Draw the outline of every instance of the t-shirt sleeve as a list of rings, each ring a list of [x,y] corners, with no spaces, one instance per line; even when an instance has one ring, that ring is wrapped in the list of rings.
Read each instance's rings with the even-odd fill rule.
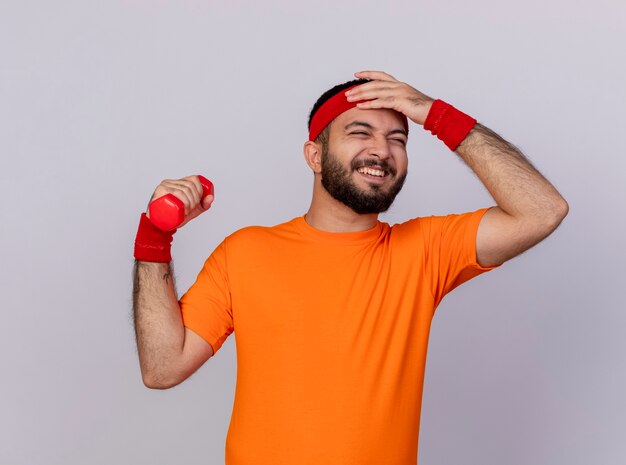
[[[234,330],[230,288],[229,287],[226,243],[222,242],[206,260],[195,281],[185,294],[179,299],[184,326],[192,330],[208,342],[216,353],[222,345],[225,340]]]
[[[431,288],[436,305],[438,305],[445,295],[463,283],[477,276],[500,266],[483,267],[477,262],[476,241],[478,227],[483,216],[491,207],[487,207],[471,212],[460,214],[452,214],[445,216],[435,216],[427,217],[425,232],[428,250],[426,264],[428,274],[431,278]]]

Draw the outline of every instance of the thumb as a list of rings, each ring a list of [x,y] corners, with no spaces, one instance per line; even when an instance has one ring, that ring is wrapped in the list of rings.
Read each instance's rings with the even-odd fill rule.
[[[204,197],[201,202],[201,205],[204,210],[208,210],[211,206],[212,203],[214,199],[214,195],[209,195],[205,197]]]

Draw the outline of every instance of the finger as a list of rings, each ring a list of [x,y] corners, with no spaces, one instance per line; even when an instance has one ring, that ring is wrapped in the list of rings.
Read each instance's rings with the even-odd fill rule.
[[[177,197],[185,205],[185,214],[188,214],[194,207],[198,205],[200,201],[200,197],[192,183],[188,181],[173,180],[164,185],[166,193],[170,193]]]
[[[384,84],[379,84],[376,86],[371,86],[367,88],[360,88],[362,89],[355,88],[346,95],[347,100],[350,101],[365,100],[384,97],[392,96],[397,93],[397,86],[391,86]]]
[[[172,187],[170,193],[175,196],[183,202],[185,215],[187,215],[197,204],[187,190],[181,189],[177,187]]]
[[[388,108],[393,109],[393,102],[381,99],[376,99],[374,100],[370,100],[366,102],[357,103],[356,106],[360,109],[373,109]]]
[[[397,81],[397,79],[389,74],[382,71],[370,71],[364,70],[366,71],[360,71],[354,74],[357,78],[372,79],[378,80]]]
[[[209,195],[205,197],[204,197],[201,202],[201,205],[204,210],[208,210],[211,206],[214,200],[214,195]]]
[[[365,89],[384,88],[396,88],[402,83],[390,81],[373,80],[355,86],[346,91],[346,94],[351,94]]]
[[[198,204],[188,212],[185,213],[185,218],[183,222],[178,227],[180,228],[209,209],[210,209],[211,205],[213,201],[214,197],[213,195],[209,195],[202,199],[201,203]]]
[[[171,192],[172,194],[179,193],[183,194],[189,201],[189,202],[192,207],[196,204],[200,202],[200,197],[194,185],[189,181],[176,180],[169,183],[167,187]]]
[[[184,192],[191,201],[191,206],[192,208],[200,202],[201,198],[201,193],[199,193],[197,188],[192,181],[182,180],[175,180],[171,185],[172,187]]]
[[[164,186],[173,180],[167,179],[163,179],[157,186],[154,191],[150,199],[150,203],[154,200],[167,194],[167,188]]]
[[[192,175],[194,176],[188,176],[181,179],[192,182],[195,188],[198,193],[200,199],[202,196],[204,191],[202,185],[199,180],[197,175]]]

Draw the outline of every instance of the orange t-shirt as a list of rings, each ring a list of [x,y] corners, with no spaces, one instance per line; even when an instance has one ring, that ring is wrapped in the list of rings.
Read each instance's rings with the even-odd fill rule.
[[[272,227],[250,226],[228,236],[207,259],[195,282],[180,301],[184,325],[205,339],[216,353],[229,335],[235,331],[238,372],[232,416],[226,440],[226,465],[314,465],[331,464],[354,465],[416,465],[423,382],[430,326],[436,308],[446,294],[464,282],[495,267],[483,268],[476,262],[476,232],[486,208],[469,213],[417,218],[392,226],[379,221],[373,229],[358,232],[334,233],[317,230],[306,223],[303,216]]]

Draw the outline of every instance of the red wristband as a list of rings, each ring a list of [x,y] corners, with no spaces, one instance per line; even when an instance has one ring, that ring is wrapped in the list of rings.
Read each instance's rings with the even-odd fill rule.
[[[460,111],[451,105],[439,99],[433,102],[426,119],[424,123],[424,129],[429,130],[447,145],[454,152],[458,146],[465,138],[472,128],[476,124],[477,120],[466,114]]]
[[[165,232],[155,226],[150,220],[145,213],[142,213],[135,241],[134,252],[134,257],[140,261],[166,263],[171,262],[171,245],[176,229]]]

